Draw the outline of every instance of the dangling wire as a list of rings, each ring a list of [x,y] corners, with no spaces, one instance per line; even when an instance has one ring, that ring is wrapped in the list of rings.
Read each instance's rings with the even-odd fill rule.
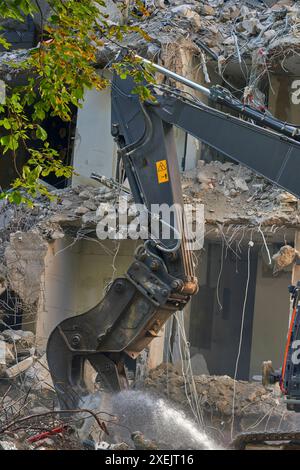
[[[247,271],[247,279],[246,283],[244,300],[242,314],[240,333],[237,358],[236,359],[235,369],[233,381],[233,392],[232,409],[231,432],[231,440],[233,440],[234,430],[235,407],[236,389],[236,381],[238,370],[239,363],[241,352],[243,337],[245,317],[246,307],[248,298],[248,294],[250,278],[251,267],[250,263],[251,257],[251,250],[254,245],[252,238],[252,231],[251,233],[251,238],[248,244],[247,260],[248,264]]]

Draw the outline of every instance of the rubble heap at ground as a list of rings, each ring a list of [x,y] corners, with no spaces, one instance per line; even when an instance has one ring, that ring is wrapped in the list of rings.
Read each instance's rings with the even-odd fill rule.
[[[214,438],[219,440],[222,433],[222,443],[230,441],[230,433],[233,416],[235,433],[242,432],[250,432],[277,430],[297,430],[297,418],[293,412],[288,412],[285,405],[280,397],[280,390],[276,387],[267,388],[256,382],[236,381],[234,386],[234,380],[228,376],[218,376],[200,375],[194,377],[199,406],[204,416],[206,424],[210,429],[215,429]],[[147,392],[161,396],[170,400],[189,412],[191,395],[187,384],[187,380],[172,364],[163,364],[150,371],[142,386]]]
[[[0,332],[0,378],[13,378],[20,374],[21,372],[26,370],[33,364],[35,351],[34,340],[34,336],[33,332],[29,331],[7,329]]]
[[[180,419],[195,423],[195,428],[205,432],[216,445],[226,447],[231,441],[231,425],[234,418],[234,436],[240,432],[275,431],[296,431],[298,424],[295,414],[287,411],[280,398],[280,393],[277,387],[264,387],[258,383],[234,380],[227,376],[214,376],[202,375],[193,377],[198,401],[198,409],[204,419],[203,425],[197,424],[191,408],[191,389],[186,385],[190,377],[184,376],[171,364],[163,364],[148,373],[144,381],[137,383],[135,387],[137,395],[142,392],[141,397],[133,395],[132,399],[115,397],[115,403],[126,399],[128,406],[119,416],[114,407],[107,423],[102,409],[90,406],[91,412],[98,413],[101,425],[105,424],[104,432],[95,424],[93,434],[81,434],[80,429],[86,418],[95,419],[85,413],[75,413],[62,419],[57,411],[57,399],[50,379],[46,361],[42,358],[36,362],[34,367],[14,378],[0,378],[0,388],[2,399],[0,403],[0,449],[35,449],[40,450],[55,449],[82,449],[93,450],[98,445],[104,450],[151,449],[166,449],[163,436],[165,430],[161,429],[154,439],[148,423],[144,423],[141,430],[135,428],[135,423],[139,423],[143,417],[139,416],[124,416],[132,413],[132,404],[136,403],[135,409],[138,414],[143,412],[138,408],[144,404],[150,413],[149,402],[158,404],[161,396],[164,400],[164,406],[179,413],[180,418],[176,425],[180,426]],[[126,428],[126,435],[121,433],[122,427]],[[127,428],[127,423],[131,423],[131,427]],[[184,428],[177,432],[184,432]]]
[[[31,331],[10,328],[9,316],[23,316],[30,324],[36,312],[45,257],[49,244],[68,235],[75,240],[86,234],[95,237],[96,225],[102,218],[97,209],[103,203],[103,213],[122,209],[118,205],[120,198],[129,204],[129,223],[137,214],[130,193],[106,182],[101,185],[82,186],[51,191],[54,199],[36,198],[33,209],[23,205],[16,207],[2,201],[0,209],[0,294],[7,297],[0,304],[0,449],[33,449],[88,448],[88,442],[83,443],[76,431],[76,418],[72,417],[66,426],[55,412],[57,399],[50,380],[45,357],[40,357],[34,335]],[[227,67],[233,62],[239,65],[242,72],[245,63],[250,64],[251,73],[243,93],[246,101],[256,92],[255,97],[264,100],[257,90],[258,80],[268,73],[269,67],[278,64],[284,69],[288,57],[298,53],[300,40],[300,6],[298,1],[286,0],[276,2],[224,0],[190,0],[186,3],[180,0],[146,0],[146,14],[130,9],[125,17],[120,13],[116,20],[139,26],[149,35],[150,39],[144,39],[137,33],[130,33],[123,41],[150,59],[157,60],[177,72],[184,74],[191,58],[197,57],[206,82],[210,82],[210,70],[206,66],[209,61],[220,79],[226,80]],[[197,168],[181,175],[185,203],[204,204],[206,224],[210,226],[238,225],[262,229],[275,226],[299,228],[300,222],[299,202],[296,197],[270,184],[247,168],[230,162],[215,161],[208,163],[200,161]],[[233,380],[227,376],[198,375],[193,378],[198,402],[213,437],[228,444],[233,415],[235,420],[235,431],[282,430],[297,430],[297,418],[286,410],[277,387],[266,388],[259,384]],[[141,387],[147,392],[164,397],[190,414],[190,389],[186,387],[186,378],[170,365],[163,364],[149,373]],[[27,50],[0,54],[0,76],[10,81],[11,68],[9,60],[20,61],[27,55]],[[285,246],[273,257],[278,271],[294,262],[300,256],[293,247]],[[155,448],[157,444],[149,441],[133,428],[131,441],[119,444],[123,448]],[[106,44],[98,53],[98,65],[106,65],[119,49],[118,45]],[[33,272],[27,270],[32,255],[36,260]],[[41,431],[49,435],[34,440]],[[12,76],[18,73],[16,66]]]

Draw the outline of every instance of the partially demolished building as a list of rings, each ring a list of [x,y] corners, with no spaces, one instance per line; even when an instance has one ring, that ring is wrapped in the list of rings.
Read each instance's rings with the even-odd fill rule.
[[[271,185],[248,169],[229,161],[182,131],[176,130],[178,156],[182,171],[182,183],[185,201],[204,203],[205,219],[205,245],[197,254],[200,291],[184,316],[194,372],[234,376],[238,349],[242,337],[240,358],[237,377],[246,380],[259,373],[262,360],[272,359],[275,367],[280,367],[289,316],[288,284],[297,280],[296,251],[291,248],[288,260],[274,262],[273,257],[283,246],[290,245],[298,249],[300,215],[297,198]],[[97,211],[100,202],[116,202],[121,191],[104,179],[104,185],[89,178],[92,172],[111,178],[115,176],[116,148],[110,133],[110,95],[108,90],[103,92],[88,91],[84,105],[68,129],[58,122],[49,121],[49,129],[53,128],[53,142],[62,151],[62,157],[74,165],[76,173],[71,182],[49,180],[57,197],[56,201],[37,200],[34,210],[2,204],[0,220],[1,252],[1,329],[30,330],[36,335],[37,348],[43,352],[49,332],[62,319],[92,307],[102,298],[105,288],[116,276],[124,273],[139,242],[131,240],[99,240],[96,235]],[[143,56],[205,86],[218,85],[226,87],[245,102],[266,109],[284,121],[298,124],[300,120],[298,95],[300,71],[300,8],[297,1],[281,0],[277,2],[221,0],[190,1],[185,3],[178,0],[145,0],[147,15],[137,17],[129,4],[126,12],[117,10],[118,2],[108,2],[112,20],[138,24],[153,38],[149,42],[136,33],[129,34],[123,41]],[[148,359],[150,369],[170,359],[169,343],[171,337],[174,366],[181,360],[176,343],[176,327],[168,324],[165,334],[153,341]],[[11,83],[21,79],[17,69],[9,66],[9,59],[16,61],[38,41],[38,19],[29,45],[27,32],[23,38],[24,50],[0,54],[0,76]],[[101,72],[117,52],[119,46],[108,44],[98,53],[98,66]],[[0,174],[3,188],[9,183],[7,176],[11,170],[3,159]],[[130,203],[130,195],[121,193]]]

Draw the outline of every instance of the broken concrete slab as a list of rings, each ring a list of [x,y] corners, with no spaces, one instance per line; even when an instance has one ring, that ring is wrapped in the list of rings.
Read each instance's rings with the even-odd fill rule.
[[[54,390],[53,382],[49,370],[46,355],[45,353],[44,355],[35,361],[32,365],[26,372],[26,380],[29,386],[34,390],[42,392],[50,391]]]
[[[16,377],[23,373],[27,370],[33,365],[34,359],[33,357],[29,357],[25,359],[10,367],[6,369],[5,374],[9,379],[15,378]]]
[[[281,271],[286,268],[290,266],[297,261],[300,257],[300,253],[293,247],[289,245],[285,245],[280,248],[280,250],[275,254],[274,254],[272,258],[274,263],[274,273]]]
[[[109,2],[114,5],[110,21],[127,22],[128,25],[139,26],[152,38],[148,41],[135,32],[124,35],[123,42],[124,46],[128,45],[141,54],[151,56],[151,50],[156,47],[163,57],[165,48],[174,42],[178,46],[183,41],[189,44],[189,48],[194,50],[196,56],[200,54],[201,48],[196,45],[198,39],[208,46],[214,48],[214,53],[220,56],[236,59],[240,55],[246,60],[251,60],[252,51],[263,49],[267,55],[273,48],[277,48],[276,60],[279,65],[284,49],[280,55],[280,45],[288,45],[289,38],[297,40],[297,25],[299,21],[299,2],[285,0],[270,7],[261,2],[253,4],[232,0],[222,2],[207,0],[200,2],[194,0],[184,3],[173,0],[168,0],[168,3],[158,0],[157,2],[145,3],[144,15],[140,12],[137,19],[136,11],[126,4],[123,12],[118,10],[114,2]],[[28,55],[28,51],[15,51],[0,54],[0,77],[14,75],[20,71],[10,66],[11,61],[19,64]],[[103,47],[99,47],[97,53],[97,61],[99,67],[104,66],[117,54],[118,46],[108,41]],[[271,29],[275,31],[275,35],[266,32],[270,29],[270,25],[274,25]],[[212,37],[218,34],[219,40],[212,42]],[[232,40],[233,34],[237,38]],[[283,20],[287,24],[281,24]]]
[[[8,329],[1,332],[1,334],[7,342],[23,348],[30,348],[34,346],[35,336],[33,332],[29,331]]]
[[[0,341],[0,376],[3,376],[8,367],[15,361],[15,355],[13,350],[11,346],[4,341]]]
[[[182,184],[185,202],[194,203],[198,202],[204,204],[205,217],[206,223],[212,225],[220,223],[231,224],[250,224],[254,227],[261,225],[265,227],[274,224],[278,226],[284,225],[297,227],[300,220],[300,214],[297,204],[297,198],[270,184],[247,168],[236,164],[227,162],[223,164],[217,160],[207,163],[199,160],[197,169],[185,172],[182,177]]]
[[[5,251],[5,258],[7,269],[7,276],[10,286],[26,304],[31,305],[38,301],[41,290],[41,277],[44,270],[44,261],[48,248],[48,244],[37,231],[31,231],[26,233],[22,232],[13,233],[10,238],[10,243]]]

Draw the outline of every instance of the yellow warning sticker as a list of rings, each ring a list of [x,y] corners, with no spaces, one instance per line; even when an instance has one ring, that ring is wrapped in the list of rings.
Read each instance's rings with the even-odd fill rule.
[[[166,160],[162,160],[157,162],[156,163],[157,174],[158,182],[159,184],[168,182],[169,180],[169,176],[168,172],[167,161]]]

